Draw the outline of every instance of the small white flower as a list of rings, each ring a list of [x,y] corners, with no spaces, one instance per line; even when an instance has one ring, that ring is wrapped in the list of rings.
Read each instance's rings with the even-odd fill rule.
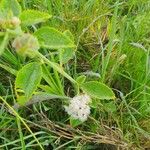
[[[91,100],[89,96],[87,94],[83,94],[83,95],[76,96],[71,99],[69,106],[65,106],[65,109],[68,114],[75,119],[78,119],[83,122],[83,121],[87,120],[88,117],[90,113],[90,106],[88,105]]]

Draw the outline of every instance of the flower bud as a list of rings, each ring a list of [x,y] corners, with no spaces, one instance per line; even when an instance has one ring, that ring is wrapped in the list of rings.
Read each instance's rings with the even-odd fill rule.
[[[11,25],[14,27],[18,27],[19,26],[21,22],[19,18],[15,17],[12,17],[11,21]]]
[[[19,26],[21,22],[20,19],[14,16],[15,17],[8,17],[10,18],[5,17],[4,19],[4,17],[0,18],[0,28],[5,29],[14,29]]]
[[[25,55],[30,53],[31,52],[39,49],[39,44],[37,38],[30,34],[26,33],[22,35],[17,37],[13,42],[12,45],[15,49],[18,54],[19,52],[19,54],[24,56]]]

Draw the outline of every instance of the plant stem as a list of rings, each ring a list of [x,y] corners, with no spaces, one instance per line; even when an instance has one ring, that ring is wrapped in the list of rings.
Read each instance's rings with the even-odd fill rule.
[[[64,68],[62,68],[56,63],[52,62],[46,58],[46,57],[41,54],[42,53],[37,52],[37,54],[36,52],[37,56],[43,60],[48,64],[54,69],[57,71],[69,80],[74,84],[77,84],[77,82],[69,75],[62,69]]]
[[[0,95],[0,98],[6,105],[9,109],[10,110],[14,113],[14,114],[24,125],[34,138],[38,144],[40,146],[41,150],[44,150],[43,146],[41,145],[39,141],[29,127],[25,122],[21,116],[8,104],[6,100],[4,100]]]

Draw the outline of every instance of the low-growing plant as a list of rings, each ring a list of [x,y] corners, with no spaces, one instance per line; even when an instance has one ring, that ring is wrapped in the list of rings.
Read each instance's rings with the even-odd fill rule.
[[[115,96],[112,90],[107,86],[99,81],[94,80],[90,81],[87,81],[86,76],[80,76],[77,78],[70,76],[65,70],[64,66],[68,61],[74,57],[76,46],[72,33],[68,30],[63,32],[56,29],[52,27],[43,24],[52,17],[50,14],[36,10],[27,9],[22,11],[20,4],[15,0],[2,0],[0,4],[0,47],[0,55],[3,56],[7,51],[12,50],[16,53],[15,55],[21,59],[22,64],[18,69],[9,67],[9,65],[1,64],[1,67],[7,71],[15,76],[15,81],[13,86],[15,94],[16,104],[19,106],[36,103],[53,98],[62,99],[63,105],[58,107],[64,107],[65,104],[66,111],[70,116],[71,121],[70,122],[72,126],[76,126],[87,120],[87,119],[90,114],[90,104],[92,103],[92,99],[107,99],[105,100],[115,99]],[[68,82],[73,91],[73,95],[65,95],[65,82]],[[1,98],[6,105],[10,107],[5,100]],[[64,80],[64,78],[68,79],[69,81]],[[73,100],[70,96],[74,96]],[[22,119],[18,118],[22,121]]]
[[[69,1],[53,0],[32,0],[28,1],[24,0],[0,0],[0,132],[0,149],[12,149],[10,150],[22,149],[79,149],[145,149],[150,147],[149,120],[150,109],[149,108],[149,93],[150,89],[149,80],[149,13],[150,0],[134,0],[128,1],[120,0],[116,1],[110,0],[103,1],[97,0],[73,0]]]

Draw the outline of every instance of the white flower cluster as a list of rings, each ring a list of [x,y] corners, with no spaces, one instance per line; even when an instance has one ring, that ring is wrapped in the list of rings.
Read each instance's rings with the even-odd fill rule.
[[[88,117],[90,113],[90,106],[88,105],[91,100],[89,96],[87,94],[83,94],[83,95],[76,96],[71,99],[69,106],[65,106],[65,109],[68,114],[71,115],[72,118],[77,119],[78,119],[83,122],[83,121],[87,120]]]

